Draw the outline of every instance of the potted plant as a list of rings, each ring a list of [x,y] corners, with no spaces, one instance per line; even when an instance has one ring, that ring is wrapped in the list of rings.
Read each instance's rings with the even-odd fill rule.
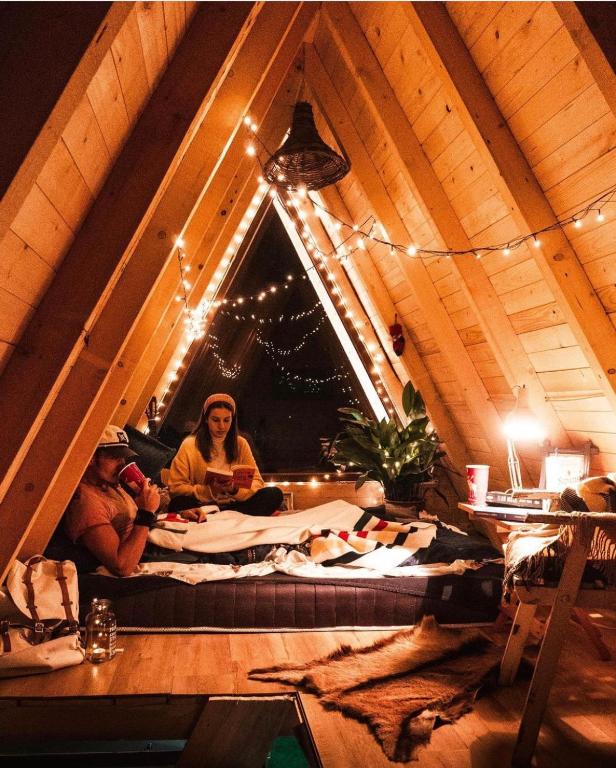
[[[355,484],[357,490],[368,480],[376,480],[382,485],[387,508],[396,516],[408,516],[410,507],[416,507],[422,500],[426,489],[437,484],[432,478],[436,462],[445,454],[439,449],[440,442],[438,436],[431,426],[420,394],[409,381],[402,392],[402,404],[408,423],[404,426],[399,425],[395,419],[383,419],[378,422],[363,415],[360,411],[350,408],[338,408],[344,427],[326,447],[325,455],[334,465],[362,472]]]

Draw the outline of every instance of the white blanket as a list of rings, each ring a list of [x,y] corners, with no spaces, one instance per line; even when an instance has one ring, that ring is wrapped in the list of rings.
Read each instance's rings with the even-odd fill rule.
[[[234,511],[220,511],[209,514],[205,523],[188,522],[171,515],[162,519],[149,535],[150,543],[175,551],[187,550],[206,553],[229,552],[270,543],[273,549],[264,561],[243,566],[162,562],[141,564],[135,575],[157,575],[171,577],[190,583],[265,575],[276,571],[296,576],[316,578],[376,578],[380,576],[427,576],[462,573],[466,570],[481,567],[476,561],[460,560],[450,563],[404,566],[399,565],[419,550],[428,547],[436,535],[438,522],[387,523],[364,512],[360,507],[339,500],[293,514],[271,517],[248,516]],[[295,545],[310,541],[310,554],[273,546],[277,544]]]

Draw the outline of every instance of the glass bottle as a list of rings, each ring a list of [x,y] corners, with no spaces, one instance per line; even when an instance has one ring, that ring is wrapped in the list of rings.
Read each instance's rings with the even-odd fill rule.
[[[93,663],[99,663],[112,659],[116,652],[117,621],[111,609],[111,601],[107,599],[92,598],[90,609],[85,621],[85,651],[86,659]]]

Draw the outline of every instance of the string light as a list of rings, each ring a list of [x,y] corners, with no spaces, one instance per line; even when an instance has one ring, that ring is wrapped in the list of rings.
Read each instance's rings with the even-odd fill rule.
[[[317,301],[312,307],[301,312],[287,315],[283,314],[277,317],[265,316],[258,317],[253,314],[247,315],[241,314],[239,315],[228,310],[221,309],[219,312],[222,316],[237,318],[241,321],[256,320],[261,324],[265,323],[272,324],[284,322],[296,322],[310,316],[316,312],[323,309],[321,302]]]
[[[369,230],[365,232],[362,225],[347,222],[333,214],[308,194],[305,197],[312,205],[321,209],[329,215],[337,232],[348,230],[350,236],[359,234],[354,247],[363,250],[364,246],[357,244],[364,238],[389,248],[392,256],[398,251],[414,258],[430,259],[442,257],[449,258],[459,256],[473,255],[477,258],[492,252],[501,252],[506,256],[530,240],[537,240],[538,236],[546,232],[556,231],[571,223],[577,230],[583,226],[584,218],[592,212],[597,211],[596,221],[600,223],[606,219],[604,207],[615,202],[616,186],[615,184],[578,211],[543,228],[523,235],[505,243],[478,246],[462,250],[442,250],[421,248],[414,244],[410,246],[389,241],[385,230],[381,223],[382,237],[378,237],[373,233],[377,223],[373,216],[369,218],[372,222]],[[269,157],[272,153],[256,133],[254,136]],[[272,188],[269,195],[276,197],[278,192]],[[345,237],[338,248],[349,239]],[[335,250],[327,255],[335,255]],[[284,177],[278,181],[284,183]]]
[[[305,346],[309,339],[319,331],[326,317],[324,313],[313,329],[305,333],[299,342],[292,347],[284,348],[278,347],[268,340],[263,339],[259,332],[256,332],[255,337],[258,343],[265,348],[270,357],[287,357],[299,351]]]

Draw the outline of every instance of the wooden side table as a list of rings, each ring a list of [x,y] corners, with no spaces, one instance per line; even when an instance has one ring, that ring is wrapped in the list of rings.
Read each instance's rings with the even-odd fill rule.
[[[506,522],[507,517],[513,518],[517,526],[532,523],[573,526],[576,531],[557,587],[542,591],[551,593],[548,603],[552,605],[524,707],[511,766],[522,768],[530,765],[562,648],[569,619],[573,617],[584,570],[593,538],[598,528],[616,526],[616,514],[599,512],[545,512],[522,510],[518,508],[484,507],[460,504],[460,508],[479,518],[502,522]],[[511,682],[515,676],[529,628],[538,603],[536,597],[525,599],[525,594],[519,593],[520,601],[502,662],[500,681],[505,684]],[[525,590],[532,595],[533,590]]]

